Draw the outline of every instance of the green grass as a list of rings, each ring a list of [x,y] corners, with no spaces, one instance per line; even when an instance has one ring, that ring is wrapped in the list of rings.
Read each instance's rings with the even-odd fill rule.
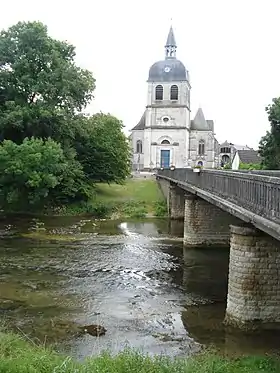
[[[80,363],[69,357],[65,357],[57,354],[49,349],[27,342],[23,338],[10,334],[0,333],[0,373],[90,373],[265,373],[280,373],[280,363],[276,358],[262,357],[248,357],[237,359],[230,359],[208,354],[203,354],[192,358],[186,359],[151,358],[139,353],[130,351],[126,351],[114,357],[108,354],[104,354],[98,357],[92,358]]]
[[[162,193],[161,193],[155,180],[147,179],[129,179],[124,185],[112,184],[111,185],[105,184],[97,184],[96,195],[98,201],[107,202],[117,201],[122,202],[132,201],[136,202],[140,202],[144,201],[148,204],[152,204],[155,202],[163,199]]]
[[[63,214],[75,215],[90,214],[99,218],[113,217],[117,219],[121,217],[130,218],[161,217],[167,216],[166,203],[160,190],[155,180],[147,179],[129,179],[123,185],[115,184],[95,184],[94,195],[91,201],[87,203],[82,203],[78,205],[67,206]]]
[[[103,204],[107,206],[111,206],[117,217],[119,216],[131,218],[143,218],[149,216],[151,217],[156,216],[161,217],[166,215],[165,201],[161,192],[155,180],[147,179],[129,179],[124,185],[112,184],[111,185],[105,184],[98,184],[96,187],[96,194],[95,201],[100,204]]]

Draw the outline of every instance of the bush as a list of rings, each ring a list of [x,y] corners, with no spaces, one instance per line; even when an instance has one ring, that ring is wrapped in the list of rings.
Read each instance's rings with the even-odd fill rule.
[[[120,210],[121,210],[124,216],[131,218],[142,218],[146,217],[147,211],[148,213],[145,201],[129,201],[127,202],[126,202],[120,206]]]
[[[82,202],[78,204],[74,204],[66,206],[65,207],[62,214],[65,215],[90,215],[97,218],[107,218],[112,213],[113,209],[113,207],[109,205],[106,205],[101,202],[93,203],[95,202]]]
[[[75,154],[72,152],[71,156],[66,157],[60,144],[50,139],[45,140],[32,138],[30,139],[24,139],[23,143],[19,145],[9,140],[4,140],[0,147],[0,204],[2,208],[14,211],[21,211],[27,208],[31,209],[41,208],[55,201],[63,202],[67,202],[76,198],[86,198],[87,192],[87,186],[81,166],[75,159]]]
[[[166,217],[168,214],[166,201],[157,201],[155,204],[155,216],[160,217]]]

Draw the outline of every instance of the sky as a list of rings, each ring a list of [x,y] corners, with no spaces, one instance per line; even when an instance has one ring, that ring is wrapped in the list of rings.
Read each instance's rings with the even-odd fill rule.
[[[20,21],[40,21],[48,26],[49,34],[56,39],[65,40],[76,46],[76,61],[78,65],[91,71],[96,80],[95,98],[86,110],[92,113],[100,111],[113,114],[123,121],[126,134],[138,122],[145,109],[147,94],[147,79],[150,66],[156,61],[164,58],[164,47],[171,22],[174,29],[177,46],[177,58],[181,60],[189,71],[191,82],[191,115],[193,119],[197,108],[202,106],[206,119],[214,119],[216,138],[221,142],[227,140],[236,144],[248,145],[257,148],[260,139],[269,128],[265,107],[271,103],[273,97],[280,97],[280,67],[279,26],[280,0],[144,0],[140,1],[124,0],[81,0],[77,1],[53,0],[14,0],[1,3],[0,20],[0,29],[5,29]]]

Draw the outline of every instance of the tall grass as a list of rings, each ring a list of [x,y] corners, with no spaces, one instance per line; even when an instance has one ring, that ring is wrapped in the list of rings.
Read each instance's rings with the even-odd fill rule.
[[[280,373],[280,364],[278,358],[260,357],[248,357],[231,360],[210,354],[203,354],[192,358],[186,359],[152,358],[136,352],[130,351],[126,351],[113,357],[108,354],[104,354],[97,357],[92,358],[80,363],[69,357],[62,356],[49,349],[27,342],[21,337],[12,334],[0,333],[0,373],[265,373]]]

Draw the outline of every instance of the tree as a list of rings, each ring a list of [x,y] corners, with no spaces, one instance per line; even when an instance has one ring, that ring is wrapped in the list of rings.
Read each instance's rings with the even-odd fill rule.
[[[75,144],[75,148],[77,152],[77,158],[82,165],[85,173],[87,177],[96,182],[115,182],[119,183],[123,182],[130,173],[130,148],[126,137],[122,131],[123,126],[122,122],[112,115],[100,113],[88,118],[80,117],[76,126],[77,132]]]
[[[21,22],[0,33],[0,183],[0,206],[11,209],[41,208],[47,205],[57,205],[88,198],[94,181],[122,182],[129,173],[129,146],[125,136],[122,132],[122,122],[110,115],[99,114],[89,117],[83,114],[83,110],[92,98],[95,85],[95,81],[90,72],[75,65],[75,48],[68,43],[53,39],[48,35],[46,26],[39,22]]]
[[[74,152],[71,157],[66,158],[61,145],[50,139],[46,140],[30,138],[32,139],[24,139],[23,143],[19,145],[9,140],[5,140],[0,147],[0,201],[1,207],[12,210],[14,209],[18,210],[26,208],[34,208],[43,207],[48,204],[59,201],[58,197],[70,200],[80,195],[84,194],[83,183],[85,180],[81,165],[75,159]]]
[[[270,131],[267,131],[266,135],[262,137],[260,143],[259,148],[259,152],[262,158],[262,164],[263,168],[268,169],[280,169],[280,98],[274,98],[271,103],[266,109],[270,123],[271,127]]]
[[[10,139],[18,143],[22,142],[24,138],[33,136],[45,138],[51,137],[58,141],[64,141],[69,138],[73,139],[74,133],[71,120],[74,114],[81,111],[92,98],[95,82],[90,72],[75,66],[75,48],[67,43],[53,39],[48,35],[46,26],[39,22],[20,22],[7,30],[0,33],[0,141],[4,139]]]

